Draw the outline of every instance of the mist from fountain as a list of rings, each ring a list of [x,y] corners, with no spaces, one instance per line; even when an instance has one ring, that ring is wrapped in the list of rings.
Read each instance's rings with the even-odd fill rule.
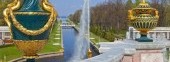
[[[87,58],[87,54],[88,50],[90,48],[90,44],[89,40],[90,42],[89,35],[90,34],[89,31],[90,26],[89,28],[90,24],[90,11],[89,4],[89,0],[84,0],[84,3],[81,16],[80,21],[80,25],[79,29],[80,27],[79,31],[78,36],[77,36],[74,49],[75,49],[73,56],[69,61],[70,62],[79,62],[79,61]]]

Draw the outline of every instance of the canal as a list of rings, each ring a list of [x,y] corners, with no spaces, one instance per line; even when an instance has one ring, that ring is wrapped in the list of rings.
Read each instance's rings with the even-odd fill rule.
[[[72,58],[75,50],[74,46],[75,47],[76,38],[78,34],[78,31],[73,27],[75,26],[62,26],[62,35],[63,39],[62,37],[63,42],[61,43],[63,43],[64,51],[63,56],[59,56],[44,58],[40,59],[37,61],[44,62],[48,61],[53,62],[66,62]],[[92,55],[95,56],[100,54],[97,48],[91,43],[90,46],[91,52],[92,50]],[[66,24],[67,22],[68,21],[63,21],[62,24]]]

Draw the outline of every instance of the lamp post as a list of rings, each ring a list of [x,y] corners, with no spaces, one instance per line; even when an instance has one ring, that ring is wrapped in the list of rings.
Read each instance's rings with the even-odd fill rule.
[[[39,57],[38,56],[36,53],[43,48],[43,46],[47,43],[50,32],[52,27],[55,22],[57,14],[56,13],[53,7],[48,1],[48,0],[15,0],[11,3],[7,5],[9,6],[4,10],[3,15],[4,13],[4,18],[8,25],[10,29],[11,35],[12,40],[18,49],[22,51],[24,54],[23,58],[25,58],[27,59],[26,62],[35,62],[35,58]]]

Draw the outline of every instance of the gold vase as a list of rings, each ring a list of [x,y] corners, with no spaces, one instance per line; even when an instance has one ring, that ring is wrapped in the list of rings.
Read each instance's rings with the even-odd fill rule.
[[[48,40],[27,40],[29,41],[21,40],[13,40],[15,45],[16,45],[17,48],[23,52],[24,52],[24,54],[23,58],[37,58],[38,56],[37,52],[42,49],[45,44],[46,44]]]
[[[136,30],[140,31],[141,37],[138,39],[136,39],[137,41],[142,42],[151,42],[154,40],[147,38],[148,31],[156,27],[157,26],[158,18],[159,20],[158,11],[155,9],[150,7],[148,3],[145,2],[145,0],[143,0],[137,7],[133,9],[128,11],[129,14],[128,17],[130,21],[130,25],[134,27]]]

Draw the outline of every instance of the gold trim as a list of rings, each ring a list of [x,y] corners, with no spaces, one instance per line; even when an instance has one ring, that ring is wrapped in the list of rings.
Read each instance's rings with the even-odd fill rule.
[[[19,8],[21,3],[21,1],[19,0],[14,0],[12,3],[8,4],[7,8],[3,11],[4,19],[9,27],[10,32],[11,36],[11,40],[13,37],[11,28],[11,24],[9,20],[9,17],[8,17],[10,13],[10,9],[13,10],[15,10]]]
[[[27,15],[50,15],[50,13],[40,12],[14,12],[14,14],[18,14]]]
[[[20,31],[25,34],[30,35],[38,35],[44,32],[50,28],[55,20],[53,20],[53,13],[51,13],[50,18],[46,24],[44,25],[45,26],[37,30],[30,30],[21,25],[16,19],[12,11],[11,10],[10,15],[12,19],[12,21],[15,27]]]
[[[133,15],[133,11],[132,10],[128,10],[128,19],[130,20],[134,20],[135,18]]]
[[[155,17],[159,19],[159,13],[156,9],[155,12]]]
[[[17,40],[13,39],[13,41],[22,42],[28,42],[26,41],[31,42],[38,42],[45,41],[49,41],[47,39],[43,40]]]
[[[48,0],[42,0],[42,4],[44,5],[42,5],[45,10],[51,13],[50,17],[48,21],[45,25],[45,26],[41,28],[38,30],[30,30],[21,25],[16,19],[13,13],[13,11],[18,9],[20,6],[20,2],[22,1],[18,0],[15,0],[15,1],[7,6],[9,7],[4,10],[4,18],[11,30],[11,24],[9,20],[9,16],[11,16],[12,21],[15,27],[23,33],[25,34],[35,36],[33,35],[38,35],[44,32],[52,26],[52,28],[54,23],[52,22],[55,22],[57,16],[57,12],[56,14],[55,10],[51,4],[49,4]],[[11,31],[12,33],[12,30]]]
[[[134,10],[138,10],[143,9],[148,10],[152,10],[154,8],[134,8]]]
[[[54,20],[58,19],[55,17],[57,17],[57,13],[53,7],[48,1],[49,0],[42,0],[42,8],[45,9],[45,10],[50,12],[52,9],[54,14],[53,17],[54,15]],[[54,22],[51,28],[51,32],[50,33],[52,32],[52,29],[54,25]]]
[[[38,51],[42,49],[47,42],[49,40],[13,40],[15,45],[16,45],[18,49],[24,53],[23,59],[24,58],[37,58],[38,56],[38,54],[36,54]]]
[[[38,58],[40,56],[37,55],[35,56],[23,56],[23,58],[32,59],[34,58]]]

